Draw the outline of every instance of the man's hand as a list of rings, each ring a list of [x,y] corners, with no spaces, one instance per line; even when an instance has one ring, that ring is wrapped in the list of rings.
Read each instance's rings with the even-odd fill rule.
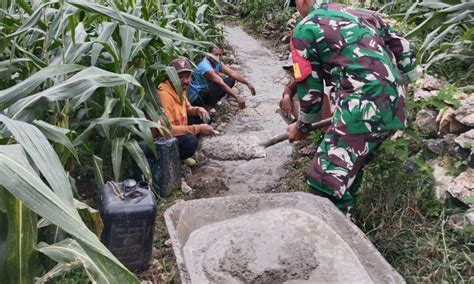
[[[308,135],[309,134],[304,134],[300,132],[299,131],[297,128],[297,122],[290,124],[287,129],[289,143],[290,142],[304,140]]]
[[[245,106],[245,101],[241,96],[237,96],[236,99],[237,102],[240,109],[244,109],[246,105]]]
[[[279,103],[279,106],[283,113],[286,117],[290,118],[293,113],[293,102],[289,94],[284,94]]]
[[[200,124],[199,127],[199,134],[205,136],[210,136],[214,134],[213,129],[210,125],[206,124]]]
[[[202,107],[198,107],[197,113],[199,117],[203,122],[208,123],[208,122],[210,119],[209,112],[208,114],[207,110]]]
[[[256,91],[254,87],[251,83],[248,83],[247,85],[249,89],[250,90],[252,95],[254,96],[256,95]]]

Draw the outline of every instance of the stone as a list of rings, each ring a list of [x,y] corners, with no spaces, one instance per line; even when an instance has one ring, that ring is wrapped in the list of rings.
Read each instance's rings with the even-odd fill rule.
[[[429,109],[424,109],[420,111],[419,111],[416,117],[415,123],[414,125],[416,129],[417,129],[422,133],[430,137],[436,137],[438,132],[438,126],[436,122],[437,112],[437,111]]]
[[[432,160],[428,161],[428,163],[433,169],[434,185],[435,191],[435,195],[436,199],[440,200],[444,200],[446,197],[446,192],[448,187],[454,179],[454,177],[450,176],[447,175],[447,171],[442,165],[442,161],[439,159],[434,159],[436,160]]]
[[[181,278],[182,283],[364,283],[404,283],[403,279],[380,254],[361,231],[353,224],[328,200],[308,193],[295,192],[291,193],[276,193],[241,195],[193,200],[169,208],[165,213],[165,219],[173,246]]]
[[[438,155],[443,155],[445,152],[445,144],[443,139],[428,139],[422,141],[423,145],[430,151]]]
[[[404,162],[403,167],[405,171],[405,172],[410,173],[415,172],[418,168],[418,167],[416,163],[413,159],[409,159]]]
[[[459,200],[464,203],[470,207],[474,207],[474,169],[469,168],[464,172],[462,173],[453,180],[447,188],[447,192],[455,198]]]
[[[433,92],[419,88],[414,91],[414,98],[413,98],[415,102],[425,100],[431,97],[433,97],[437,95]]]
[[[474,96],[471,96],[465,100],[461,101],[461,105],[459,109],[457,109],[454,113],[456,120],[465,125],[470,127],[474,127]]]
[[[423,79],[420,80],[420,87],[426,90],[438,90],[440,89],[448,83],[430,75],[426,75]]]
[[[466,214],[465,215],[465,216],[467,220],[470,225],[474,225],[474,211],[471,211]]]
[[[457,121],[454,117],[454,111],[456,111],[452,108],[450,107],[440,110],[440,111],[437,116],[436,121],[438,124],[438,131],[437,135],[440,137],[444,137],[446,134],[453,133],[459,133],[466,129],[466,126]]]
[[[184,179],[183,177],[181,180],[181,191],[186,194],[188,194],[192,192],[193,190],[193,188],[192,188],[188,185]]]
[[[464,213],[455,214],[450,216],[448,220],[448,224],[455,229],[462,230],[467,226],[473,226],[474,224],[474,211],[471,210],[463,214]]]
[[[444,149],[444,153],[447,153],[452,156],[456,156],[457,154],[457,149],[459,145],[455,142],[456,136],[457,135],[451,134],[447,134],[443,139]]]
[[[427,139],[422,141],[423,146],[432,152],[438,155],[445,155],[447,154],[452,156],[459,160],[466,160],[471,152],[471,150],[467,150],[461,147],[456,141],[457,137],[453,134],[447,134],[444,138],[434,139]]]
[[[461,147],[466,149],[473,150],[474,148],[474,129],[469,130],[469,131],[462,134],[455,139],[455,142],[461,146]]]
[[[455,144],[454,147],[450,148],[449,154],[454,157],[458,160],[463,160],[461,161],[468,160],[470,155],[473,152],[469,149],[466,149],[457,144]]]

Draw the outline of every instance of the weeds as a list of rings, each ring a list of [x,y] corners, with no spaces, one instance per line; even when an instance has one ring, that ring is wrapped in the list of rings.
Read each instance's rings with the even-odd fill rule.
[[[364,180],[358,198],[356,209],[359,225],[388,261],[410,282],[423,282],[421,281],[459,283],[472,281],[472,256],[469,255],[472,248],[472,233],[469,237],[469,230],[463,231],[456,231],[447,225],[448,214],[465,211],[458,205],[451,202],[443,203],[435,200],[434,195],[432,174],[427,172],[428,168],[420,168],[414,172],[408,173],[404,170],[403,165],[397,157],[381,149],[376,159],[365,168]]]

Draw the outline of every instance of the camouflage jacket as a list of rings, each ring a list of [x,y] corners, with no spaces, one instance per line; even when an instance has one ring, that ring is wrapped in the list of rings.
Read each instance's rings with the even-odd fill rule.
[[[319,121],[324,85],[332,87],[331,100],[336,107],[333,124],[341,132],[354,134],[369,133],[375,131],[387,131],[403,128],[405,123],[404,106],[404,84],[417,79],[418,75],[416,70],[415,55],[410,49],[409,42],[400,36],[374,12],[352,8],[322,0],[317,0],[307,15],[295,28],[292,40],[293,53],[309,61],[311,74],[298,83],[297,93],[301,103],[300,120],[305,123],[311,123]]]

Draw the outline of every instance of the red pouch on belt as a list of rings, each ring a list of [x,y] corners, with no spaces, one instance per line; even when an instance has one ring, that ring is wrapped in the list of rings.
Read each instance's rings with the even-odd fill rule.
[[[293,63],[293,67],[295,80],[296,82],[300,82],[304,81],[307,77],[311,75],[312,69],[312,67],[310,61],[300,56],[294,46],[293,41],[293,37],[290,42],[291,51],[292,55]]]

